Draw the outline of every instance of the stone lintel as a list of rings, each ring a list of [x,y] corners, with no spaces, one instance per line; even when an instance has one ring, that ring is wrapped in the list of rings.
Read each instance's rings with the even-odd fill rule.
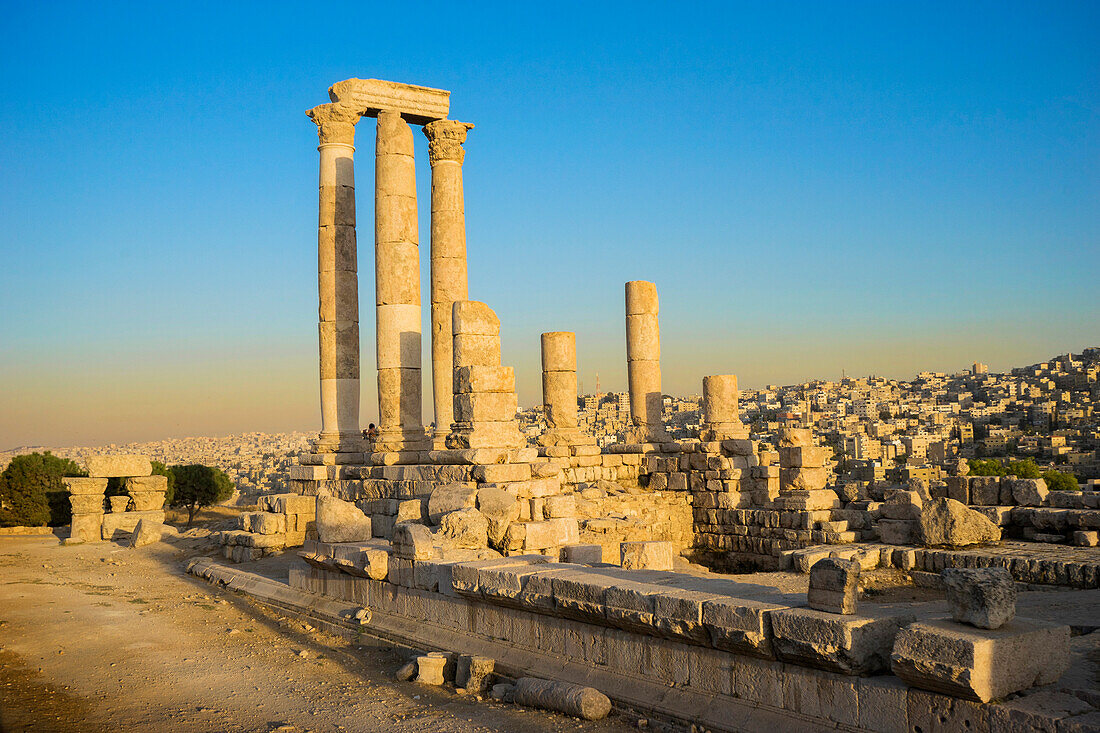
[[[380,110],[392,110],[400,113],[407,122],[423,125],[438,119],[445,119],[449,111],[449,91],[420,86],[374,79],[351,78],[334,84],[329,88],[329,96],[332,101],[351,105],[362,110],[363,116],[376,117]]]

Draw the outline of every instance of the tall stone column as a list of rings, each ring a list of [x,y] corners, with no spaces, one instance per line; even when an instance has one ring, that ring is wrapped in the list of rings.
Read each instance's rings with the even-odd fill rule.
[[[429,141],[429,158],[432,170],[431,187],[431,250],[430,254],[432,382],[435,424],[434,443],[436,448],[443,448],[453,420],[453,367],[452,306],[454,302],[467,300],[468,294],[464,200],[462,167],[464,156],[463,143],[472,124],[449,120],[435,120],[422,128]]]
[[[646,281],[629,281],[625,285],[628,374],[632,428],[628,431],[628,442],[657,442],[668,438],[662,421],[663,399],[661,386],[659,326],[658,315],[659,309],[656,285]]]
[[[353,158],[355,125],[361,115],[359,111],[337,104],[323,104],[306,112],[318,126],[320,162],[318,239],[319,325],[319,360],[322,428],[314,449],[326,452],[362,452],[362,438],[359,423],[360,384],[358,291]]]
[[[376,316],[379,417],[379,435],[375,445],[376,451],[415,451],[429,448],[422,422],[421,371],[421,303],[417,207],[413,137],[411,128],[398,112],[384,109],[377,114],[375,220]]]

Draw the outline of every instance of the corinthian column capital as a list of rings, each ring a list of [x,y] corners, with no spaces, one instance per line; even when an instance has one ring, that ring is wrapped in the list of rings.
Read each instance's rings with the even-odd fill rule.
[[[453,161],[461,165],[464,159],[464,150],[462,146],[466,139],[468,130],[473,128],[474,124],[444,119],[430,122],[421,129],[429,141],[429,160],[432,167],[441,161]]]
[[[318,136],[321,144],[335,143],[350,145],[354,145],[354,134],[355,126],[361,115],[361,110],[335,103],[326,103],[305,111],[318,127]]]

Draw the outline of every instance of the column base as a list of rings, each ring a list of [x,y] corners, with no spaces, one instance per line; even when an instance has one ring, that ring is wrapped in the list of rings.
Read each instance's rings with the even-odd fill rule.
[[[378,436],[370,448],[375,453],[390,452],[426,451],[433,449],[433,438],[428,435],[427,431],[423,428],[401,429],[381,429]]]
[[[364,453],[365,445],[364,438],[360,432],[322,433],[312,442],[311,453]]]
[[[740,421],[735,423],[704,423],[700,432],[700,440],[705,442],[726,440],[731,439],[741,439],[749,437],[749,431]]]

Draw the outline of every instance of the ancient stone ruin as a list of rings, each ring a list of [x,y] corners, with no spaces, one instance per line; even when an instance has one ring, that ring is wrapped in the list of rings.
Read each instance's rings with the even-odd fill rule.
[[[807,429],[787,429],[768,442],[752,436],[739,419],[736,375],[703,376],[704,423],[696,438],[673,440],[662,423],[658,288],[649,281],[625,283],[625,326],[631,424],[628,442],[600,447],[577,427],[577,346],[573,332],[551,331],[541,334],[542,384],[547,429],[531,446],[518,429],[514,370],[501,363],[500,320],[488,305],[468,298],[462,167],[470,124],[447,119],[450,92],[377,80],[347,79],[329,89],[330,102],[309,110],[320,140],[318,256],[321,432],[291,473],[296,494],[276,496],[221,539],[231,560],[255,559],[266,552],[302,546],[289,580],[293,589],[370,609],[374,629],[431,648],[440,637],[522,675],[581,677],[619,703],[670,713],[687,705],[694,719],[714,729],[789,729],[794,719],[820,726],[879,731],[968,729],[1002,714],[985,703],[1058,679],[1066,665],[1069,627],[1014,616],[1014,583],[1100,588],[1100,553],[1056,554],[1001,540],[1033,531],[1093,532],[1100,526],[1100,497],[1089,491],[1057,496],[1039,482],[954,476],[945,485],[897,487],[865,493],[832,484],[829,454]],[[375,312],[379,426],[377,435],[364,437],[359,418],[360,349],[353,159],[357,122],[375,117]],[[433,430],[425,425],[423,408],[420,261],[412,124],[429,139],[431,182],[430,283]],[[861,574],[882,567],[913,573],[947,589],[951,613],[931,603],[883,605],[859,598]],[[721,570],[732,567],[809,573],[809,597],[723,576],[677,572],[682,554]],[[422,682],[438,685],[445,659],[426,655],[419,665]],[[532,682],[511,693],[540,701],[557,695]],[[599,707],[599,700],[577,692],[558,706]],[[193,571],[216,579],[227,571],[200,562]],[[80,532],[96,532],[100,519],[80,519]]]

